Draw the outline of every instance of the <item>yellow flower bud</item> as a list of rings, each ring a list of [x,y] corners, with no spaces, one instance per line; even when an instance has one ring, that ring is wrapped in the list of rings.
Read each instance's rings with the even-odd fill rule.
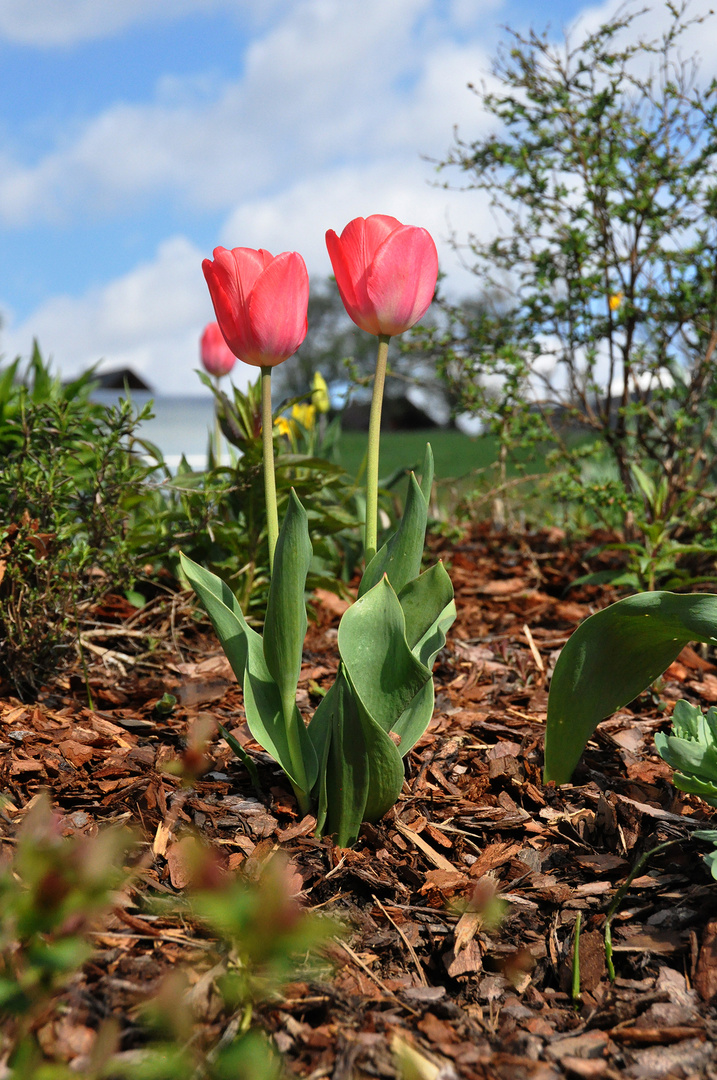
[[[317,371],[314,374],[312,381],[312,404],[318,412],[325,413],[329,411],[330,407],[330,402],[327,385],[321,373]]]

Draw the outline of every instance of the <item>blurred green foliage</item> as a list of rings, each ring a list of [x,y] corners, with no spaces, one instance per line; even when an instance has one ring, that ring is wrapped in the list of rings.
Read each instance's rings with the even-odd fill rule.
[[[219,1023],[204,1024],[192,1011],[189,971],[171,970],[133,1013],[134,1023],[124,1031],[116,1017],[101,1023],[87,1060],[69,1065],[55,1059],[51,1046],[41,1036],[42,1029],[68,1009],[63,993],[94,951],[90,935],[116,900],[116,891],[131,879],[131,869],[123,869],[135,840],[128,832],[112,828],[96,835],[63,835],[67,826],[43,795],[28,812],[20,828],[13,857],[0,866],[0,1055],[6,1080],[65,1080],[79,1076],[87,1080],[279,1080],[284,1068],[275,1046],[255,1021],[254,1008],[263,1001],[280,1000],[282,986],[299,972],[309,978],[318,947],[337,931],[334,923],[305,912],[295,894],[296,881],[288,863],[270,859],[256,879],[241,879],[224,872],[215,852],[196,840],[185,844],[184,855],[193,872],[186,896],[157,901],[158,911],[197,925],[212,942],[204,963],[219,1000]]]

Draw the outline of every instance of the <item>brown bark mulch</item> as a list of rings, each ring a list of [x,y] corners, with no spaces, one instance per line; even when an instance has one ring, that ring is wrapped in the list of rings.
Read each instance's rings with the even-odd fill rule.
[[[49,790],[67,833],[90,833],[107,824],[127,821],[148,845],[142,870],[97,938],[97,951],[70,988],[44,1044],[66,1061],[77,1057],[104,1016],[117,1016],[131,1047],[134,1009],[174,966],[188,963],[201,972],[203,940],[187,924],[149,915],[142,904],[145,891],[179,895],[186,884],[181,839],[192,827],[219,851],[225,868],[251,874],[278,848],[291,857],[306,905],[343,919],[348,932],[331,950],[334,974],[290,984],[281,1000],[261,1007],[260,1016],[295,1075],[314,1080],[399,1077],[393,1049],[397,1039],[413,1048],[428,1080],[717,1077],[717,888],[689,836],[691,824],[711,819],[709,806],[676,792],[652,742],[680,696],[705,706],[717,702],[717,667],[708,656],[686,647],[660,685],[600,725],[570,786],[542,786],[541,766],[549,677],[561,647],[582,618],[617,597],[607,588],[566,589],[575,578],[606,563],[585,562],[590,543],[568,543],[558,530],[516,536],[476,526],[462,542],[432,540],[433,554],[446,559],[455,587],[459,616],[436,666],[436,712],[428,731],[408,757],[405,790],[395,809],[377,825],[365,826],[355,849],[341,850],[313,835],[311,819],[302,820],[280,773],[245,728],[240,692],[208,626],[191,615],[189,597],[162,592],[139,612],[119,598],[109,598],[83,629],[92,705],[79,667],[47,688],[34,705],[0,696],[1,780],[7,801],[0,825],[0,841],[7,856],[15,830],[40,791]],[[305,652],[298,707],[308,716],[334,677],[340,600],[320,593]],[[213,738],[209,770],[188,790],[163,767],[186,750],[187,732],[209,719],[231,729],[258,766],[261,795],[222,738]],[[603,938],[606,909],[640,857],[665,840],[677,841],[647,862],[628,889],[611,923],[616,981],[608,979]],[[166,690],[179,699],[174,713],[163,717],[154,706]],[[573,955],[578,914],[580,993],[572,993]],[[221,1026],[222,1018],[198,1008],[199,1022]]]

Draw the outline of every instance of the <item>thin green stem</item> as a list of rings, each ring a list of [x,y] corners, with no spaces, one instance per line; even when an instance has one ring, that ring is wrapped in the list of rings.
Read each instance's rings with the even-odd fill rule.
[[[572,972],[571,995],[573,1002],[576,1003],[580,1000],[580,959],[579,954],[581,926],[581,912],[577,911],[574,933],[574,947]]]
[[[218,399],[215,396],[214,415],[214,451],[215,467],[221,464],[221,429],[217,404]],[[219,376],[215,376],[214,379],[216,389],[219,390]]]
[[[269,561],[270,573],[273,569],[274,554],[279,532],[273,444],[273,419],[271,401],[271,366],[261,366],[262,429],[262,439],[264,466],[265,496],[269,553]]]
[[[660,843],[640,856],[627,878],[618,889],[606,913],[606,918],[604,934],[606,958],[608,973],[611,982],[615,981],[611,927],[611,922],[631,884],[652,856],[668,848],[679,841],[675,839]]]
[[[386,335],[379,335],[379,341],[369,423],[367,459],[366,503],[365,544],[365,559],[367,566],[377,551],[378,519],[378,483],[381,416],[387,364],[388,348],[390,337]]]

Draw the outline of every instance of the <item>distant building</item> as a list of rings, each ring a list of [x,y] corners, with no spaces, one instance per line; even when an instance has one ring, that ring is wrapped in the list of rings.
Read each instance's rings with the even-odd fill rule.
[[[385,397],[382,410],[382,429],[387,430],[419,430],[432,429],[440,426],[424,410],[411,402],[404,396]],[[368,430],[370,409],[370,402],[351,402],[341,413],[343,430]]]
[[[152,387],[147,383],[129,367],[124,367],[101,372],[96,372],[93,377],[93,381],[96,382],[98,388],[104,390],[122,390],[126,387],[130,390],[152,392]]]

